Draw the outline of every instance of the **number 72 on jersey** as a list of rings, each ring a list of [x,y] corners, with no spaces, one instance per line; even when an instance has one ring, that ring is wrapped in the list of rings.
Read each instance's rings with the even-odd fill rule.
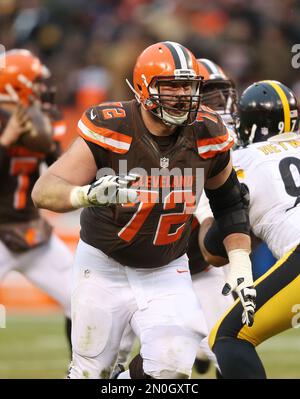
[[[178,204],[183,204],[183,210],[180,212],[161,213],[155,233],[153,244],[156,245],[168,245],[180,239],[183,233],[186,223],[194,212],[196,207],[196,198],[191,190],[174,190],[165,196],[162,206],[163,211],[175,211]],[[120,231],[117,235],[123,240],[129,242],[135,237],[142,227],[146,220],[151,214],[154,208],[158,203],[159,191],[139,190],[141,200],[137,210],[129,221]],[[132,206],[132,204],[127,204],[123,206]],[[178,226],[174,232],[174,225]]]

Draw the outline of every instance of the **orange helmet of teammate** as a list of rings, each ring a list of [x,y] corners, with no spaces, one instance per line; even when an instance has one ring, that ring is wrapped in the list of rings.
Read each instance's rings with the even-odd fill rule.
[[[156,116],[163,120],[166,124],[181,125],[185,125],[193,123],[195,119],[200,100],[200,90],[202,78],[199,74],[199,67],[196,59],[192,52],[178,43],[166,41],[157,43],[148,47],[141,53],[136,62],[133,74],[133,86],[127,81],[127,82],[135,94],[137,99],[143,106],[146,110],[150,111]],[[160,88],[162,84],[169,85],[176,87],[181,86],[187,88],[186,94],[172,95],[161,94]],[[173,101],[172,105],[168,104],[170,97]],[[180,115],[177,114],[180,109]]]
[[[0,69],[0,101],[11,102],[15,103],[20,102],[26,105],[30,102],[30,97],[35,95],[34,88],[34,83],[39,80],[49,77],[50,72],[41,62],[40,60],[29,51],[24,49],[15,49],[6,52],[4,68]]]
[[[208,59],[201,58],[197,60],[199,64],[199,72],[204,78],[201,96],[201,103],[209,107],[218,112],[224,121],[228,123],[233,123],[237,110],[237,94],[234,82],[226,75],[221,67],[214,62]]]

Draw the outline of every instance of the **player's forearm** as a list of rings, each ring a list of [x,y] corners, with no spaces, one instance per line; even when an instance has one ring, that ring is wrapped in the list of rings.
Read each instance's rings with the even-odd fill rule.
[[[233,250],[238,249],[242,249],[248,251],[250,254],[251,248],[251,240],[249,235],[241,233],[232,233],[224,238],[223,242],[227,253],[228,253]]]
[[[227,253],[224,247],[223,242],[218,229],[216,227],[216,223],[213,218],[207,218],[201,223],[199,233],[199,244],[201,252],[206,262],[216,267],[222,266],[228,263]]]
[[[210,264],[217,266],[221,266],[228,263],[228,253],[233,250],[242,250],[249,255],[250,249],[251,240],[249,235],[242,233],[233,233],[226,236],[224,240],[223,239],[217,224],[213,219],[209,218],[210,219],[205,219],[200,228],[199,237],[199,242],[200,248],[205,260]]]
[[[39,178],[36,183],[33,189],[32,194],[32,199],[36,207],[46,209],[57,212],[66,212],[74,210],[76,207],[73,206],[70,199],[71,193],[75,186],[69,183],[63,179],[47,172]]]

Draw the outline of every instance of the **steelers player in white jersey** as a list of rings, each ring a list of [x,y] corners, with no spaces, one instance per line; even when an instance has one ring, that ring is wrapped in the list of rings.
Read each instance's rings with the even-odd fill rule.
[[[300,151],[299,118],[296,98],[292,91],[280,82],[268,80],[254,83],[244,91],[239,101],[239,122],[237,128],[240,140],[244,147],[233,152],[233,161],[240,181],[244,183],[250,194],[249,214],[252,231],[257,237],[266,242],[273,254],[278,260],[270,269],[255,282],[257,294],[256,303],[256,316],[252,327],[243,326],[238,316],[242,305],[239,298],[216,324],[210,334],[209,343],[216,356],[224,378],[266,378],[266,373],[255,349],[262,342],[275,335],[293,327],[293,306],[300,301],[300,206]],[[210,231],[205,237],[202,244],[209,253],[217,255],[217,251],[210,247],[214,232]]]

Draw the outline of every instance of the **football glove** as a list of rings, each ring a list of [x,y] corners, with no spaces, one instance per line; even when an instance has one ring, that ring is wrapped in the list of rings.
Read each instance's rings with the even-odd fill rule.
[[[242,322],[248,326],[252,326],[254,320],[254,316],[256,304],[255,302],[256,298],[256,291],[253,285],[252,269],[248,251],[241,249],[237,249],[228,252],[229,264],[229,272],[224,286],[222,292],[223,295],[229,295],[233,290],[237,293],[243,307]]]
[[[114,176],[110,175],[102,177],[97,180],[90,185],[76,187],[71,191],[70,198],[71,205],[75,208],[97,206],[106,206],[114,204],[120,204],[133,203],[137,202],[138,195],[138,191],[129,187],[140,178],[138,177],[140,176],[133,174],[122,176]]]

